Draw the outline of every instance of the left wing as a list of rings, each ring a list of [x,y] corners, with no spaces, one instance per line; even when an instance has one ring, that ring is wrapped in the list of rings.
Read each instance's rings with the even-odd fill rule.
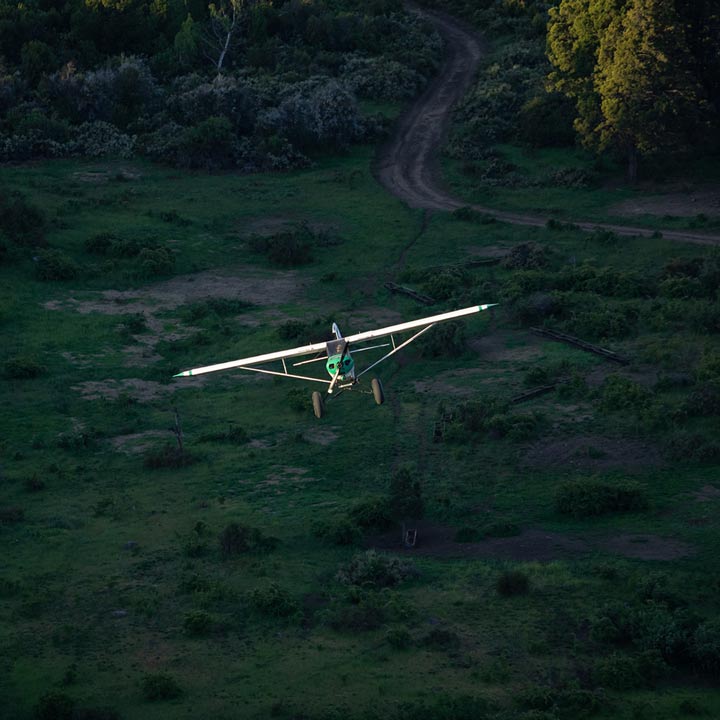
[[[256,365],[276,360],[283,360],[286,358],[296,357],[319,352],[326,351],[327,341],[309,345],[271,353],[250,357],[228,362],[201,367],[181,372],[172,377],[185,377],[234,368]]]

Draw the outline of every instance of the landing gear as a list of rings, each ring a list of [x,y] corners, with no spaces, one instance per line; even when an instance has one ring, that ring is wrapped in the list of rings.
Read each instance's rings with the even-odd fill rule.
[[[371,381],[372,394],[377,405],[382,405],[384,402],[384,394],[382,385],[381,381],[377,378],[373,378]]]
[[[323,417],[324,413],[324,403],[322,395],[320,392],[314,391],[312,394],[312,399],[313,409],[315,416],[319,419]]]

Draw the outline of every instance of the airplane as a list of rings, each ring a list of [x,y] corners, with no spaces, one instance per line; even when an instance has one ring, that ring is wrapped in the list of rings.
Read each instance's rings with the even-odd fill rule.
[[[290,349],[192,369],[178,373],[172,377],[192,377],[202,374],[236,368],[274,376],[286,377],[327,384],[327,397],[338,396],[342,391],[352,389],[359,384],[360,378],[376,366],[401,350],[439,323],[481,312],[498,304],[494,303],[470,307],[378,329],[343,337],[336,323],[331,324],[334,339]],[[293,363],[292,368],[316,362],[325,361],[325,367],[330,379],[312,377],[289,372],[286,359],[313,354],[317,357]],[[356,367],[352,354],[384,347],[393,347],[385,355],[360,371]],[[313,412],[317,418],[322,418],[325,412],[325,402],[321,393],[316,391],[312,395]],[[381,405],[384,401],[383,386],[378,378],[371,378],[371,390],[376,404]],[[392,342],[354,348],[356,344],[389,336]],[[282,371],[254,367],[275,361],[282,362]],[[410,330],[418,330],[412,336],[397,344],[394,335]]]

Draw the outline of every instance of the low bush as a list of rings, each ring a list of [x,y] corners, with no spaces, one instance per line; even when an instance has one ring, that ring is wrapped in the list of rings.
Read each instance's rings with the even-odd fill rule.
[[[191,322],[196,322],[210,316],[215,315],[221,317],[226,317],[241,314],[253,305],[249,302],[236,298],[209,297],[186,306],[182,310],[183,315]]]
[[[648,406],[652,397],[651,391],[635,382],[621,375],[611,374],[605,380],[600,391],[600,408],[606,412],[639,410]]]
[[[511,522],[502,520],[498,520],[483,526],[481,531],[484,536],[489,537],[510,537],[519,535],[521,531],[517,525]]]
[[[694,662],[701,670],[716,680],[720,680],[720,620],[714,619],[702,623],[696,629],[692,637],[691,650],[691,655]]]
[[[74,720],[74,713],[76,706],[76,701],[65,693],[57,691],[51,691],[44,694],[35,706],[34,711],[34,716],[35,720]]]
[[[250,552],[260,552],[274,550],[278,543],[277,538],[264,535],[261,530],[233,522],[226,526],[219,536],[219,543],[222,556],[227,558]]]
[[[345,546],[354,545],[360,542],[362,536],[359,528],[348,517],[341,517],[328,522],[319,522],[314,525],[313,530],[314,535],[335,545]]]
[[[615,690],[629,690],[647,688],[653,688],[657,682],[667,673],[668,668],[661,655],[657,650],[648,650],[633,655],[615,652],[608,656],[599,660],[595,665],[593,671],[593,679],[600,686]]]
[[[217,442],[237,445],[241,445],[247,443],[249,439],[247,433],[242,427],[234,425],[230,425],[226,430],[215,430],[204,433],[198,438],[202,442]]]
[[[162,469],[167,468],[176,469],[189,466],[197,462],[198,458],[192,454],[175,446],[169,444],[162,447],[147,451],[144,456],[143,463],[146,468],[151,469]]]
[[[395,523],[389,509],[387,499],[383,497],[374,497],[361,501],[353,506],[350,510],[349,515],[352,521],[361,528],[382,530],[391,528]]]
[[[496,582],[496,589],[499,594],[504,597],[509,597],[513,596],[524,595],[528,593],[530,589],[530,580],[526,573],[518,570],[508,570],[501,573]]]
[[[250,593],[249,599],[252,606],[259,612],[268,616],[285,618],[295,614],[299,611],[299,607],[297,603],[288,592],[273,582],[266,588],[257,588]]]
[[[141,249],[137,256],[136,265],[139,275],[143,277],[152,277],[168,275],[174,271],[175,265],[175,255],[169,248],[162,246],[155,247],[145,247]]]
[[[373,589],[393,587],[399,584],[411,574],[412,570],[408,564],[396,558],[382,555],[373,550],[369,550],[364,553],[355,555],[349,564],[341,568],[336,575],[336,579],[344,584]]]
[[[514,246],[508,254],[503,258],[502,263],[503,266],[510,269],[519,269],[526,270],[543,268],[547,263],[548,257],[548,253],[545,247],[534,242],[527,242]]]
[[[15,506],[2,506],[0,509],[0,525],[12,525],[17,524],[23,521],[25,516],[25,512],[21,507]]]
[[[676,460],[703,463],[714,462],[720,459],[720,442],[710,438],[699,432],[677,431],[671,437],[668,444],[668,453],[671,459]]]
[[[213,617],[207,613],[201,610],[195,610],[186,614],[183,620],[183,629],[186,634],[192,637],[201,637],[206,636],[211,633],[215,625],[215,621]]]
[[[393,628],[387,632],[385,637],[386,641],[393,649],[400,650],[408,649],[412,644],[412,637],[406,629],[402,628]]]
[[[8,379],[31,379],[36,378],[42,375],[46,372],[46,368],[42,365],[36,357],[29,355],[19,355],[8,359],[4,362],[3,369],[3,376]]]
[[[76,263],[61,252],[57,250],[50,249],[40,250],[37,256],[35,267],[35,274],[38,279],[44,281],[59,281],[75,279],[80,275],[80,268]]]
[[[440,357],[456,357],[463,354],[466,349],[466,332],[464,323],[452,320],[438,325],[421,337],[418,341],[420,348],[420,352],[423,357],[435,358]]]
[[[420,644],[427,648],[437,650],[452,650],[457,649],[460,645],[460,637],[453,631],[441,628],[434,628],[420,640]]]
[[[33,246],[41,244],[44,239],[44,233],[46,222],[44,214],[41,209],[27,201],[23,195],[17,192],[9,191],[0,186],[0,229],[10,240],[19,245]]]
[[[649,504],[643,489],[639,484],[631,481],[624,481],[612,483],[589,479],[580,479],[563,482],[556,492],[556,508],[561,514],[570,515],[576,518],[580,518],[620,512],[639,512],[647,509]]]
[[[149,674],[144,677],[141,682],[141,687],[144,698],[149,702],[160,701],[174,699],[182,695],[182,691],[176,680],[168,675],[159,673],[157,674]]]
[[[288,267],[294,267],[307,264],[313,260],[313,249],[316,245],[316,236],[307,225],[301,224],[290,230],[286,230],[270,236],[254,236],[249,239],[249,247],[255,252],[264,254],[272,264]]]
[[[387,621],[387,612],[381,599],[373,594],[365,594],[353,599],[351,604],[335,602],[324,614],[324,620],[332,629],[342,632],[361,632],[375,630],[381,627]]]

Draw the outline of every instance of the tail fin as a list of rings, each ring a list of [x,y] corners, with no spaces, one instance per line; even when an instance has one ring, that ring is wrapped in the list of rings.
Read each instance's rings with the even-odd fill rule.
[[[332,323],[332,331],[334,334],[336,339],[341,339],[342,335],[336,323]]]

